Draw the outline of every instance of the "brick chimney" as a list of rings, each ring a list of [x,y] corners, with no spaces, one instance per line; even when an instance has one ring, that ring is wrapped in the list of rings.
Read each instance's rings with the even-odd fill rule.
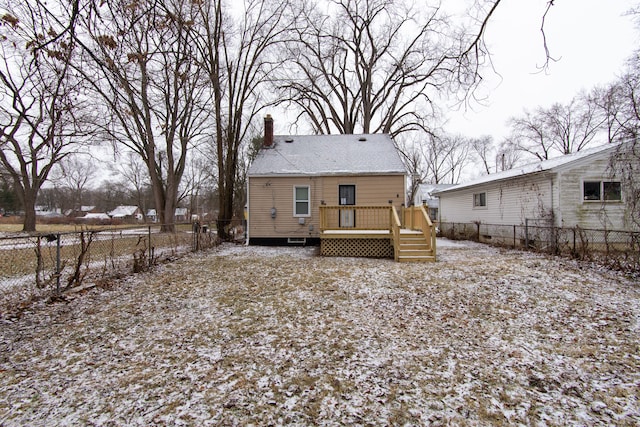
[[[264,131],[265,129],[263,147],[268,148],[272,147],[273,143],[274,136],[273,129],[273,119],[270,114],[267,114],[264,120]]]

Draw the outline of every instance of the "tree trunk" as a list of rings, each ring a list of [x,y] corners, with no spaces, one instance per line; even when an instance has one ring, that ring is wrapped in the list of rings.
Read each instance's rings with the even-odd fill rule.
[[[228,190],[225,185],[224,192],[221,187],[219,190],[219,210],[217,222],[217,229],[218,237],[223,240],[227,240],[229,238],[229,234],[227,229],[231,221],[230,221],[232,213],[232,196]]]
[[[29,232],[36,232],[36,215],[35,210],[36,194],[25,190],[23,197],[23,204],[25,212],[23,227],[22,231]]]
[[[172,190],[170,185],[166,191],[164,203],[164,222],[162,228],[162,232],[175,232],[175,211],[177,203],[176,202],[176,191]]]

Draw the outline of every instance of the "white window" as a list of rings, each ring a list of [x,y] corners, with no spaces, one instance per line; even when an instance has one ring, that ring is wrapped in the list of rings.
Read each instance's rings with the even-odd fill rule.
[[[588,202],[595,201],[621,201],[621,183],[617,181],[583,181],[583,200]]]
[[[310,186],[294,186],[294,217],[307,217],[311,216],[310,211]]]
[[[473,194],[473,207],[476,208],[486,207],[487,205],[486,196],[486,192],[481,192],[483,193],[479,193]]]

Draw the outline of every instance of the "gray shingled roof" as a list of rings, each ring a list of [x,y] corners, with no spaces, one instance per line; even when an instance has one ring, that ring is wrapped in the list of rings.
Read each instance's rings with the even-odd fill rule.
[[[562,167],[587,158],[605,153],[610,152],[618,148],[619,144],[607,144],[588,149],[546,160],[515,167],[512,169],[492,174],[482,176],[469,182],[462,183],[446,189],[434,191],[434,195],[451,192],[482,184],[485,184],[547,171],[555,171]]]
[[[274,145],[270,148],[262,148],[248,171],[249,176],[293,175],[303,175],[308,176],[368,174],[405,174],[405,168],[390,136],[385,134],[370,134],[366,135],[340,135],[274,136]]]

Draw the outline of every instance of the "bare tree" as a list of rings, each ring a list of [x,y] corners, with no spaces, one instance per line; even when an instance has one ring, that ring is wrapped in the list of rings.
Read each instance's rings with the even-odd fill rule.
[[[129,193],[130,199],[135,201],[135,203],[142,211],[143,217],[146,222],[148,209],[154,206],[154,204],[149,196],[151,184],[148,172],[144,161],[138,153],[129,151],[130,152],[120,153],[118,160],[112,168],[115,175],[120,177],[123,188]]]
[[[203,156],[192,155],[187,165],[182,193],[189,204],[189,209],[192,214],[197,215],[201,220],[206,212],[206,205],[203,196],[211,192],[215,181],[212,179],[215,173],[212,169],[214,166],[209,159]]]
[[[0,20],[0,48],[2,52],[0,63],[0,161],[8,174],[25,211],[23,231],[35,231],[36,225],[35,205],[38,193],[48,178],[52,168],[68,155],[81,137],[76,114],[82,101],[77,97],[78,82],[70,71],[70,64],[75,53],[73,32],[78,11],[78,2],[72,2],[69,9],[67,3],[15,2],[6,2],[4,14]]]
[[[618,129],[616,133],[617,141],[622,141],[612,158],[610,165],[612,174],[621,180],[622,186],[625,190],[625,202],[628,207],[625,220],[636,229],[640,231],[640,95],[640,51],[636,51],[628,62],[627,69],[617,84],[619,105],[614,109],[617,113],[614,118]]]
[[[215,159],[217,163],[217,179],[219,206],[217,230],[219,237],[224,239],[228,237],[228,226],[234,215],[234,199],[237,187],[236,182],[244,145],[252,135],[252,122],[269,102],[261,96],[261,89],[281,62],[276,61],[274,51],[279,46],[291,26],[290,5],[288,1],[278,2],[266,2],[259,0],[246,0],[241,5],[243,14],[241,18],[226,11],[223,1],[203,0],[200,4],[199,18],[203,26],[198,42],[203,64],[213,91],[213,110],[215,118]]]
[[[512,117],[509,121],[512,131],[512,133],[509,139],[514,145],[517,150],[533,155],[539,160],[545,160],[551,157],[553,146],[553,141],[548,135],[542,115],[537,112],[533,113],[525,110],[523,117]]]
[[[490,175],[492,167],[490,164],[496,156],[495,155],[495,149],[493,139],[491,136],[486,135],[478,138],[471,138],[469,141],[470,147],[472,151],[478,158],[482,164],[485,173]]]
[[[617,141],[624,136],[625,130],[629,124],[633,123],[633,117],[628,114],[628,108],[625,108],[626,100],[624,77],[606,86],[596,87],[589,93],[589,101],[595,108],[599,109],[602,119],[601,129],[606,133],[606,142],[611,143]]]
[[[516,144],[507,138],[498,146],[496,153],[496,164],[495,168],[496,172],[508,170],[514,168],[520,159],[521,152],[517,149],[517,144]]]
[[[470,140],[461,135],[443,134],[430,134],[427,142],[421,146],[424,162],[427,172],[427,178],[422,182],[429,182],[437,184],[449,183],[454,184],[459,183],[462,174],[471,159],[470,153],[471,147]]]
[[[53,172],[52,181],[59,187],[71,195],[71,208],[76,209],[80,209],[83,204],[83,195],[97,174],[96,166],[90,156],[76,153],[75,155],[66,157],[58,164],[58,168]]]
[[[524,116],[511,118],[509,122],[512,129],[511,140],[519,150],[535,156],[539,160],[546,160],[558,154],[562,155],[576,152],[588,147],[601,130],[606,119],[601,110],[591,100],[586,94],[579,94],[567,104],[556,103],[547,108],[539,107],[532,112],[524,110]]]
[[[445,165],[448,172],[448,179],[450,184],[459,184],[463,171],[465,170],[471,159],[470,150],[471,152],[471,145],[469,139],[461,135],[445,135],[442,139],[445,147],[447,147],[445,158]]]
[[[587,147],[599,132],[604,121],[602,115],[598,109],[583,92],[572,99],[568,104],[564,105],[556,103],[552,105],[549,109],[543,110],[543,121],[546,125],[549,134],[552,140],[555,150],[561,154],[568,154],[579,151]]]
[[[185,168],[189,148],[205,137],[211,113],[207,105],[211,96],[204,71],[198,64],[200,60],[196,46],[196,25],[199,2],[184,2],[177,0],[144,0],[133,2],[117,0],[110,2],[95,3],[92,12],[83,22],[84,33],[82,38],[85,56],[93,66],[78,69],[102,100],[104,121],[99,122],[101,132],[118,146],[123,146],[141,157],[148,172],[158,217],[165,231],[172,231],[180,184]]]
[[[318,0],[314,4],[299,11],[305,22],[298,29],[298,41],[290,44],[287,53],[293,64],[281,78],[280,88],[282,100],[295,106],[301,118],[307,119],[317,133],[388,133],[394,136],[409,130],[424,129],[433,110],[432,99],[438,92],[454,92],[461,88],[469,91],[478,83],[480,64],[487,53],[482,37],[489,19],[500,1],[477,1],[474,8],[470,8],[471,19],[457,26],[449,19],[447,11],[439,4],[433,6],[406,1],[380,0]]]
[[[412,203],[418,191],[420,184],[426,182],[429,178],[429,170],[425,162],[424,147],[420,140],[415,140],[400,145],[397,140],[395,142],[404,164],[410,178],[408,193],[408,197],[409,203]]]

